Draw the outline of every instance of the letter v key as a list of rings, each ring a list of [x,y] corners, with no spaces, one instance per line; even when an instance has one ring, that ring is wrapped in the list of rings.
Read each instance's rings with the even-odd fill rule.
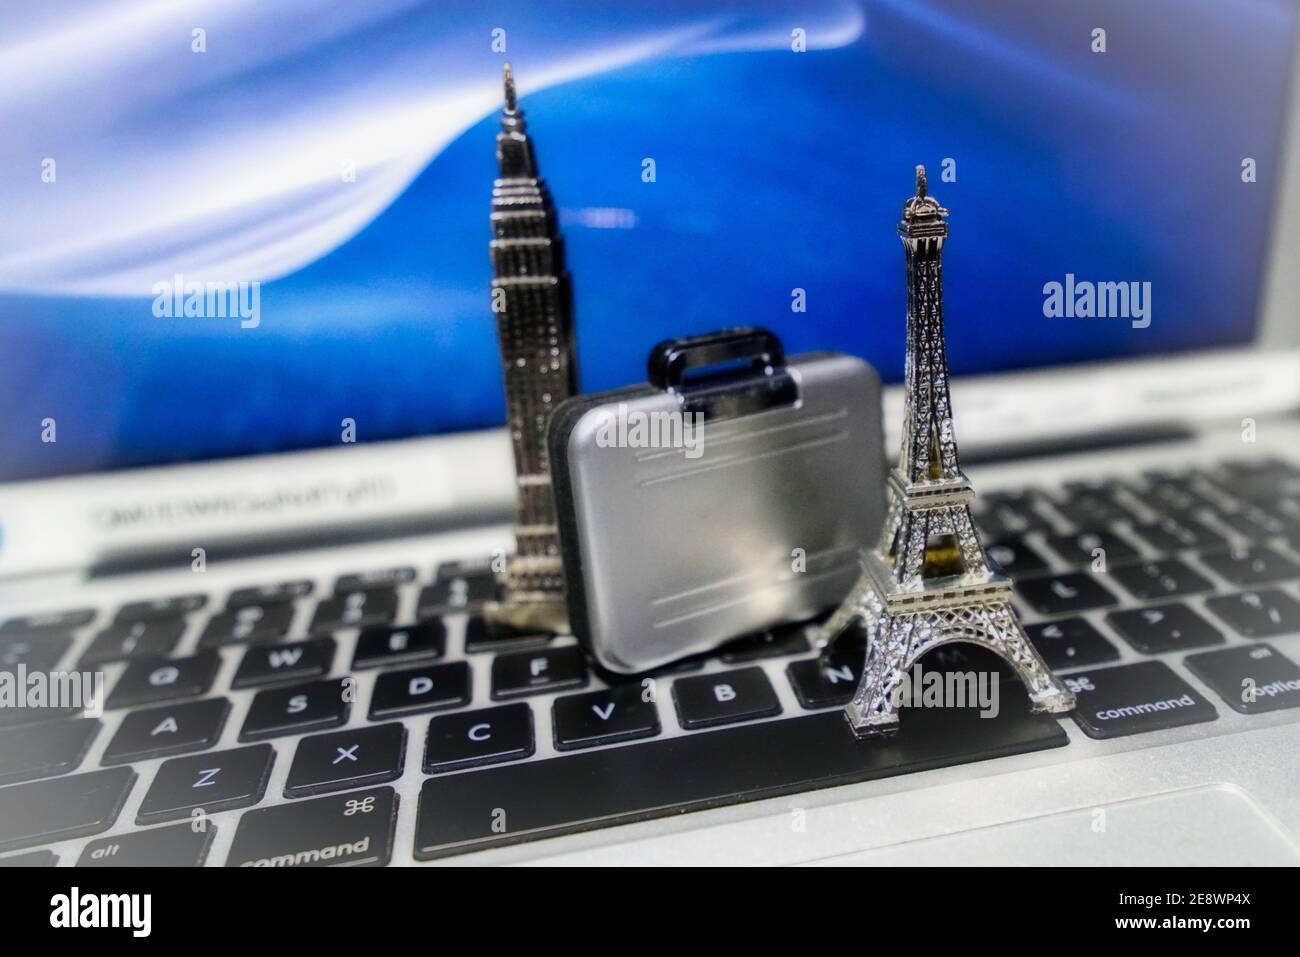
[[[660,730],[656,703],[642,701],[642,689],[638,683],[618,683],[611,688],[558,698],[553,705],[553,723],[556,748],[561,751],[572,750],[657,735]]]

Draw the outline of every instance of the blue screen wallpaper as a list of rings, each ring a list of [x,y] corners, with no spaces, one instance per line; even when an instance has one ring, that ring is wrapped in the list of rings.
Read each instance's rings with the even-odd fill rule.
[[[362,442],[494,426],[504,421],[486,243],[503,62],[512,62],[539,163],[559,207],[574,293],[581,385],[590,392],[643,381],[646,352],[657,340],[746,323],[774,328],[792,352],[832,348],[865,356],[890,381],[902,377],[903,255],[894,229],[917,162],[928,165],[932,192],[952,211],[944,274],[953,372],[976,373],[1244,343],[1252,337],[1285,115],[1294,9],[1286,0],[864,0],[493,3],[291,0],[184,5],[123,0],[6,5],[0,22],[0,481],[337,444],[346,417]],[[1070,275],[1089,281],[1150,283],[1150,323],[1044,315],[1044,285]],[[156,316],[156,288],[176,279],[260,283],[256,327],[232,317]],[[791,310],[794,289],[804,290],[806,311]],[[40,440],[51,419],[59,441]]]

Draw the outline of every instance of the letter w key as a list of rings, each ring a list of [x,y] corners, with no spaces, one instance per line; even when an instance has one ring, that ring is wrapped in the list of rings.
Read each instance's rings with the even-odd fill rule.
[[[269,646],[254,646],[247,650],[232,681],[232,687],[238,689],[262,686],[283,681],[318,677],[328,673],[332,665],[336,648],[334,639],[326,637]]]

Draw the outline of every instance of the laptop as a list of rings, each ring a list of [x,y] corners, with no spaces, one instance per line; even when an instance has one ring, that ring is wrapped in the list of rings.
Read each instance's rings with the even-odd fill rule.
[[[1292,864],[1300,862],[1300,403],[1300,124],[1295,123],[1295,7],[1266,0],[1231,5],[986,2],[711,3],[626,9],[587,1],[544,13],[527,4],[292,3],[209,11],[201,27],[179,11],[71,3],[5,11],[7,98],[0,236],[0,664],[12,697],[0,710],[0,864],[246,866],[468,864]],[[638,383],[656,341],[747,323],[774,329],[790,352],[833,349],[866,358],[888,384],[882,415],[891,454],[902,418],[904,270],[894,226],[919,162],[950,215],[944,278],[954,421],[988,553],[1016,579],[1016,605],[1033,643],[1078,699],[1073,715],[1034,715],[1009,689],[992,719],[969,709],[902,709],[900,730],[875,745],[855,744],[841,713],[863,668],[860,644],[813,650],[806,621],[786,624],[658,671],[640,725],[602,728],[587,713],[629,680],[592,667],[570,636],[495,634],[480,618],[498,562],[513,549],[513,468],[489,295],[488,218],[504,61],[509,61],[559,216],[572,277],[581,389],[590,392]],[[985,667],[976,654],[952,645],[935,668]],[[18,674],[47,685],[41,700],[16,697]]]

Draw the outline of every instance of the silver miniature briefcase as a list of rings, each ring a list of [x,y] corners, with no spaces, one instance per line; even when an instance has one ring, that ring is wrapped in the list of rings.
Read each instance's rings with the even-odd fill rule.
[[[810,619],[841,601],[859,576],[859,552],[875,543],[883,511],[884,468],[878,376],[860,359],[837,353],[812,353],[785,359],[779,339],[765,329],[743,328],[660,343],[649,356],[649,384],[606,393],[576,396],[555,409],[549,431],[551,467],[563,553],[570,624],[578,639],[601,666],[618,673],[640,673],[780,623]]]

